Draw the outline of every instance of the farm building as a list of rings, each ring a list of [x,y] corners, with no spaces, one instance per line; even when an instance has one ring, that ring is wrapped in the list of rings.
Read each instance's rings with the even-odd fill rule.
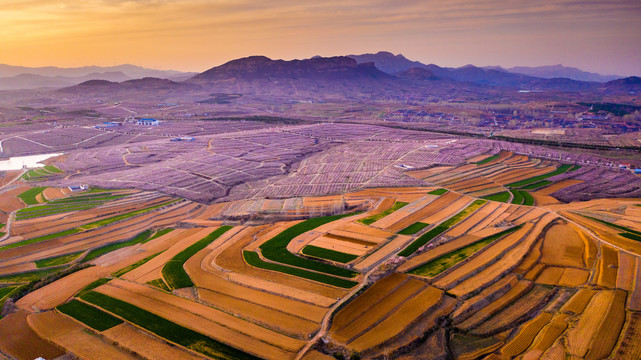
[[[156,126],[158,126],[160,122],[156,119],[150,118],[145,118],[137,120],[137,125]]]
[[[95,128],[105,128],[118,127],[122,126],[122,123],[120,122],[103,122],[103,124],[96,125]]]
[[[74,192],[77,191],[87,190],[88,188],[88,186],[86,185],[73,185],[68,187],[70,191]]]

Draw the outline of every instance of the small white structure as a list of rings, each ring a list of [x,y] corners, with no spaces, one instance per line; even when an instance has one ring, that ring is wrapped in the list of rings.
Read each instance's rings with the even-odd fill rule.
[[[150,118],[145,118],[137,120],[137,125],[154,126],[158,126],[160,122],[156,119]]]

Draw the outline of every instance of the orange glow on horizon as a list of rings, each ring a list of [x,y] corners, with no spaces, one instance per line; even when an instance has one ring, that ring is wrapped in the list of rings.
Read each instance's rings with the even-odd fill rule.
[[[27,66],[55,66],[114,65],[128,63],[154,68],[201,71],[235,58],[258,54],[285,59],[354,54],[384,50],[403,54],[410,59],[447,66],[478,65],[527,66],[546,65],[559,63],[605,74],[640,75],[641,54],[638,50],[641,40],[641,1],[583,2],[559,1],[549,4],[518,0],[507,3],[499,0],[398,2],[363,0],[348,2],[331,1],[309,3],[286,0],[275,1],[187,0],[93,0],[83,1],[9,0],[0,10],[0,63]]]

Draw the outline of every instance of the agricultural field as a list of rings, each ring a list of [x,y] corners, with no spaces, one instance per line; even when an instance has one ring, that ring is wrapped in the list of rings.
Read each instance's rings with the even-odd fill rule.
[[[2,224],[0,242],[0,357],[23,359],[42,357],[138,359],[174,358],[197,359],[441,359],[638,358],[641,348],[636,340],[641,330],[641,199],[636,196],[618,198],[598,197],[583,191],[598,167],[579,156],[550,157],[524,145],[484,148],[478,142],[442,135],[342,124],[318,124],[267,128],[245,125],[236,138],[223,132],[182,144],[150,161],[151,153],[161,148],[157,141],[128,144],[125,152],[118,143],[88,159],[75,152],[41,168],[11,175],[11,184],[0,192]],[[182,150],[196,154],[185,163],[191,174],[185,178],[156,177],[156,170],[175,174]],[[122,161],[121,180],[101,172],[100,160]],[[91,185],[79,191],[63,186],[69,173]],[[155,169],[144,186],[138,179],[148,166]],[[373,136],[386,146],[373,148]],[[283,142],[266,150],[279,135]],[[204,157],[195,156],[204,143]]]

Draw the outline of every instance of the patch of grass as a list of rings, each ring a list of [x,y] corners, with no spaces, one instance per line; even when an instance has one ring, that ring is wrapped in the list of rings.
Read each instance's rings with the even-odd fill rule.
[[[303,254],[319,258],[326,259],[342,263],[347,263],[357,258],[357,255],[349,254],[329,249],[327,249],[311,245],[306,245],[302,250]]]
[[[123,214],[105,219],[91,223],[80,226],[79,229],[84,230],[89,230],[104,226],[120,221],[136,216],[141,214],[146,213],[165,206],[169,205],[181,200],[179,199],[174,199],[176,200],[171,200],[164,203],[143,209]]]
[[[499,158],[499,154],[497,154],[492,156],[491,156],[484,159],[480,161],[473,163],[477,165],[482,165],[490,162]]]
[[[399,234],[406,235],[412,235],[420,231],[426,227],[430,225],[429,224],[421,222],[417,222],[413,224],[398,232]]]
[[[85,252],[83,251],[74,253],[70,254],[67,254],[59,256],[35,261],[36,268],[43,268],[47,267],[63,265],[69,263],[73,261],[82,255]]]
[[[113,217],[90,223],[71,229],[30,239],[10,244],[0,247],[0,251],[26,245],[51,239],[93,229],[104,226],[154,210],[163,206],[165,206],[180,200],[179,198],[162,204],[128,213],[123,214]],[[93,259],[96,256],[91,253],[89,254],[94,256],[85,261]],[[120,243],[112,245],[117,247]]]
[[[302,269],[274,263],[266,262],[261,259],[258,253],[246,250],[242,252],[245,260],[249,265],[260,268],[279,272],[327,284],[343,288],[351,288],[359,284],[357,282],[331,276]]]
[[[167,284],[170,289],[176,289],[190,287],[195,286],[191,279],[183,268],[184,262],[174,260],[170,260],[163,266],[162,271],[162,275]]]
[[[521,195],[524,198],[523,205],[532,206],[534,205],[535,201],[531,194],[527,191],[523,190],[517,190]]]
[[[171,290],[165,283],[162,279],[156,279],[149,281],[146,283],[157,288],[170,292]]]
[[[357,221],[360,222],[364,224],[369,225],[381,219],[390,214],[403,207],[407,205],[409,203],[403,202],[398,202],[397,200],[391,208],[384,211],[378,214],[372,215],[368,217],[361,219]]]
[[[496,240],[505,236],[517,230],[523,226],[520,225],[481,239],[471,244],[459,249],[436,258],[409,271],[409,273],[428,277],[433,277],[452,267],[491,243]]]
[[[175,289],[193,286],[194,285],[189,276],[183,268],[184,263],[190,258],[203,249],[227,231],[233,227],[231,226],[221,226],[202,239],[180,252],[165,264],[162,270],[162,275],[170,289]]]
[[[474,202],[464,209],[427,232],[414,241],[399,253],[400,256],[407,257],[411,255],[421,247],[465,218],[487,202],[483,200],[475,200]]]
[[[641,232],[630,228],[613,223],[593,217],[579,214],[582,216],[593,220],[604,224],[617,229],[622,230],[629,233],[634,234],[641,236]]]
[[[521,189],[531,190],[536,189],[537,189],[548,186],[553,183],[552,181],[544,180],[543,180],[521,187]]]
[[[441,189],[438,189],[428,192],[429,195],[442,195],[448,192],[448,190],[443,188],[439,188]]]
[[[107,278],[101,278],[91,283],[82,289],[78,292],[77,296],[81,296],[81,295],[90,291],[111,281],[111,279]]]
[[[641,236],[635,234],[627,233],[619,233],[619,235],[629,239],[637,241],[641,241]]]
[[[0,288],[0,310],[3,308],[4,304],[8,298],[12,297],[16,294],[20,293],[23,289],[27,287],[29,285],[19,285],[15,286],[11,286],[2,288]],[[0,320],[2,318],[1,314],[0,316]]]
[[[357,272],[332,265],[300,257],[287,251],[287,245],[296,237],[306,232],[314,229],[322,225],[345,217],[354,215],[354,213],[349,214],[337,215],[313,218],[307,220],[290,227],[261,245],[260,248],[263,256],[267,259],[276,262],[297,267],[343,277],[353,277],[357,275]]]
[[[104,204],[110,201],[118,199],[127,196],[126,194],[118,195],[113,195],[109,194],[104,195],[98,194],[100,195],[81,196],[59,199],[50,201],[46,204],[18,210],[16,213],[16,220],[21,220],[57,214],[73,211],[84,210],[90,209]]]
[[[483,199],[500,202],[507,203],[507,202],[510,198],[510,193],[506,191],[482,197]]]
[[[46,188],[47,187],[34,187],[18,195],[19,198],[27,205],[35,205],[40,203],[36,200],[36,196],[43,192]]]
[[[7,275],[0,276],[0,283],[25,283],[30,282],[35,280],[39,280],[53,273],[60,271],[60,268],[53,268],[49,269],[32,271],[25,272],[17,274]]]
[[[44,166],[44,169],[51,173],[63,173],[63,171],[56,167],[52,165],[48,165]]]
[[[519,192],[515,190],[509,190],[509,191],[513,196],[511,203],[514,204],[522,204],[524,200],[523,195]]]
[[[163,252],[159,252],[159,253],[152,255],[141,260],[133,264],[119,270],[111,274],[115,277],[120,277],[126,273],[131,271],[144,264],[150,260],[157,256]]]
[[[173,231],[175,229],[171,228],[165,228],[167,229],[162,229],[157,231],[153,236],[143,242],[144,243],[148,242],[155,239],[159,237],[167,234]]]
[[[4,299],[10,295],[18,286],[9,286],[7,287],[1,287],[0,290],[0,301]]]
[[[151,235],[151,230],[146,230],[136,235],[134,238],[127,241],[108,244],[93,250],[91,250],[83,260],[83,262],[88,262],[102,255],[115,250],[126,247],[142,243]]]
[[[517,188],[538,182],[554,176],[562,174],[569,171],[573,166],[569,164],[564,164],[554,171],[541,175],[530,178],[520,181],[511,183],[506,186],[513,188]]]
[[[45,235],[34,238],[13,243],[0,247],[0,251],[27,245],[60,237],[73,234],[81,232],[76,228],[71,229],[55,233]]]
[[[59,306],[55,309],[73,318],[98,331],[104,331],[120,324],[124,322],[123,321],[95,307],[74,299],[69,302]]]
[[[224,344],[192,330],[179,325],[157,315],[128,303],[97,292],[90,292],[80,297],[84,300],[100,307],[123,318],[128,321],[149,331],[161,337],[190,349],[211,357],[222,360],[247,359],[254,359],[258,360],[258,358],[252,355]]]

